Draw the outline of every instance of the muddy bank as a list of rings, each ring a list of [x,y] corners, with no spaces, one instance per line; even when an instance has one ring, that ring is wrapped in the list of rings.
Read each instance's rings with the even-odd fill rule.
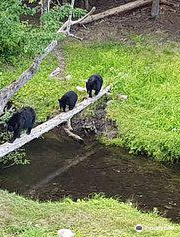
[[[85,28],[83,26],[79,27],[75,27],[75,31],[79,31],[77,33],[78,36],[83,38],[85,42],[108,41],[123,41],[127,39],[131,35],[148,35],[157,36],[162,40],[164,39],[169,40],[169,39],[178,41],[180,37],[180,0],[171,0],[170,2],[177,5],[177,7],[161,5],[159,18],[155,19],[152,19],[151,14],[151,5],[142,8],[138,8],[126,13],[105,18],[99,21],[89,24],[87,24]],[[96,13],[102,12],[109,9],[113,8],[132,1],[133,0],[90,0],[90,7],[96,6]],[[34,16],[23,17],[23,20],[28,20],[31,24],[39,25],[40,14],[39,13]],[[84,8],[84,4],[82,4],[82,1],[76,0],[76,6]],[[34,2],[32,6],[36,5]],[[56,3],[58,1],[53,1]],[[52,3],[52,7],[54,6]]]
[[[114,120],[107,118],[106,114],[106,110],[107,104],[110,99],[108,96],[105,96],[94,105],[93,106],[93,110],[84,111],[80,113],[72,119],[72,125],[75,132],[86,139],[87,140],[88,138],[88,142],[93,141],[98,137],[103,135],[109,138],[110,139],[117,137],[118,133],[118,128],[116,124],[115,120]]]

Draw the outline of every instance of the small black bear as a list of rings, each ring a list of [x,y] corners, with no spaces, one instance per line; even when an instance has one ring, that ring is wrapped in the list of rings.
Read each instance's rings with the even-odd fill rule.
[[[31,130],[35,122],[36,117],[36,113],[35,113],[34,109],[33,109],[29,107],[24,107],[12,115],[12,116],[7,122],[7,131],[9,132],[13,132],[13,136],[10,142],[12,142],[17,138],[19,138],[22,130],[28,130],[25,132],[29,135],[31,132]]]
[[[66,110],[66,106],[68,106],[70,111],[71,110],[75,107],[76,101],[77,103],[78,98],[77,94],[73,91],[70,91],[66,93],[61,97],[62,98],[58,100],[59,102],[60,109],[63,109],[64,113]]]
[[[95,95],[98,95],[99,91],[100,92],[103,82],[103,80],[101,76],[96,74],[91,76],[90,77],[86,83],[86,88],[87,92],[89,95],[89,97],[92,97],[92,90],[95,90]]]

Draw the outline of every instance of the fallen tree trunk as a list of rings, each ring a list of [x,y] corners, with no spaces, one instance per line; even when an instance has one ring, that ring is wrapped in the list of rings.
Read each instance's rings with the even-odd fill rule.
[[[93,22],[104,18],[110,16],[122,13],[124,13],[131,10],[141,7],[145,6],[152,3],[154,1],[152,0],[137,0],[137,1],[126,3],[128,4],[124,4],[118,7],[113,8],[105,11],[101,13],[96,14],[88,16],[87,18],[80,22],[80,24],[85,24]],[[159,2],[166,4],[167,4],[167,2],[166,0],[162,0]]]
[[[89,98],[78,104],[74,109],[64,113],[65,112],[61,113],[53,118],[42,124],[38,126],[33,129],[32,130],[30,135],[23,134],[21,137],[21,138],[16,139],[13,143],[9,143],[7,142],[1,145],[0,146],[0,157],[2,157],[15,150],[21,147],[27,143],[41,136],[45,133],[51,130],[55,127],[65,122],[66,122],[75,115],[83,110],[87,107],[95,102],[99,99],[106,94],[107,94],[110,89],[110,86],[109,86],[104,89],[96,96],[92,98]]]

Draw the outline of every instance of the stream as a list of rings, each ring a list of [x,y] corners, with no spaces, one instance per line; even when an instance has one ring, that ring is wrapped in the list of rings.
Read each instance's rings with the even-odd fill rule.
[[[6,190],[34,199],[38,199],[42,201],[52,200],[53,201],[66,197],[70,197],[74,200],[81,198],[90,198],[96,193],[100,193],[108,197],[118,198],[119,201],[132,202],[139,209],[145,211],[152,211],[156,209],[159,213],[175,222],[180,223],[180,164],[171,165],[171,166],[156,162],[146,157],[130,155],[127,151],[117,147],[106,147],[95,141],[85,145],[80,144],[67,138],[63,138],[52,132],[45,135],[44,139],[37,139],[25,146],[27,156],[30,161],[30,165],[19,165],[0,170],[0,188]]]

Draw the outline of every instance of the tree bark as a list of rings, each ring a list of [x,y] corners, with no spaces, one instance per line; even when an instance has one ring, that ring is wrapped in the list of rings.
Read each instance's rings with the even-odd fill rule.
[[[82,139],[79,135],[75,134],[67,128],[65,127],[64,126],[64,130],[67,135],[76,141],[81,142],[79,143],[83,143],[84,142],[83,137]]]
[[[0,115],[3,114],[3,110],[7,103],[14,94],[19,91],[19,89],[23,87],[36,73],[38,71],[43,60],[49,53],[50,52],[55,48],[58,43],[56,40],[54,41],[52,41],[50,45],[45,49],[43,54],[36,58],[30,67],[20,76],[18,80],[14,81],[13,83],[8,86],[4,88],[0,91]]]
[[[151,12],[151,15],[154,19],[155,18],[159,15],[160,7],[160,0],[153,0]]]
[[[50,4],[51,0],[41,0],[41,15],[42,15],[47,12],[49,12],[50,8]]]
[[[90,8],[89,0],[84,0],[85,9],[87,10],[91,9]]]

